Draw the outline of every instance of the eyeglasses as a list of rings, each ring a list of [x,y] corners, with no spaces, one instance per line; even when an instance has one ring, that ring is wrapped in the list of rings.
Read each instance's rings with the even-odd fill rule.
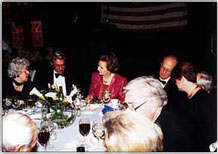
[[[56,68],[60,67],[58,68],[64,68],[66,66],[64,65],[54,65],[55,69]]]
[[[173,71],[169,69],[164,67],[165,66],[161,66],[161,70],[162,70],[167,73],[171,73]]]
[[[142,103],[133,109],[135,110],[135,111],[146,103],[147,102],[144,102]]]
[[[133,109],[135,110],[135,111],[145,104],[147,102],[144,102],[142,103]],[[130,107],[129,106],[128,104],[130,104],[125,102],[124,101],[123,105],[126,109]],[[134,103],[129,103],[131,104],[132,104]]]
[[[22,73],[29,74],[29,70],[27,69],[22,71],[20,72]]]

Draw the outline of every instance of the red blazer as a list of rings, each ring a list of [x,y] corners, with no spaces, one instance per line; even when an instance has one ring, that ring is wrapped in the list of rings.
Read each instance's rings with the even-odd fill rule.
[[[104,85],[103,82],[103,76],[99,75],[99,73],[98,72],[94,72],[92,75],[92,80],[89,91],[89,95],[95,96],[93,97],[95,98],[102,99],[102,92],[105,90],[109,90],[111,94],[111,98],[114,99],[118,99],[122,102],[123,102],[125,98],[125,94],[122,90],[125,85],[127,84],[127,80],[126,78],[121,76],[117,74],[114,74],[113,78],[110,85]]]

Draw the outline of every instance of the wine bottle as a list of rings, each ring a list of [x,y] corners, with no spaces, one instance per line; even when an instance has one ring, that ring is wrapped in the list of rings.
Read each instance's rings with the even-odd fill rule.
[[[59,97],[62,102],[64,99],[63,90],[62,86],[59,86]]]
[[[48,83],[48,92],[52,92],[51,85],[52,84]],[[47,113],[50,113],[50,108],[48,104],[47,107]]]

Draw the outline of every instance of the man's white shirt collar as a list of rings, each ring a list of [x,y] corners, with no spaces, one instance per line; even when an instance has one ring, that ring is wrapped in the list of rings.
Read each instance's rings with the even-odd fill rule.
[[[165,87],[169,80],[170,80],[171,76],[166,79],[162,79],[161,77],[158,78],[162,81],[165,81],[166,82],[165,85],[162,83],[161,84],[163,88]]]
[[[53,84],[56,84],[58,86],[62,86],[64,96],[66,96],[66,86],[65,77],[61,75],[57,78],[55,77],[55,73],[57,73],[54,69],[53,73],[53,77],[54,81],[53,79]]]

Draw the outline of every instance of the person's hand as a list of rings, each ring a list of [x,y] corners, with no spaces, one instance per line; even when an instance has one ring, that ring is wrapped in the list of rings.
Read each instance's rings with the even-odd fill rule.
[[[93,95],[88,95],[85,99],[86,102],[88,103],[94,98]]]

